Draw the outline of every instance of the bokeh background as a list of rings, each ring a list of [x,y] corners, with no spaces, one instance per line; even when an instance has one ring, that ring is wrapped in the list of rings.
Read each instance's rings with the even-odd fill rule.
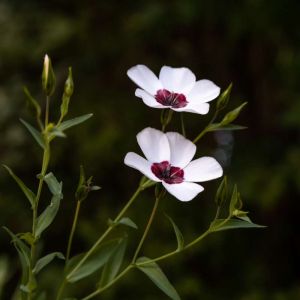
[[[222,163],[231,183],[237,183],[243,199],[245,208],[256,223],[267,225],[265,230],[244,230],[228,231],[212,235],[195,249],[161,263],[163,269],[183,299],[228,300],[300,300],[299,225],[300,157],[299,136],[300,114],[300,2],[289,0],[202,1],[198,0],[174,1],[153,0],[67,1],[0,0],[0,160],[11,167],[32,188],[38,184],[35,176],[40,171],[41,151],[19,122],[20,116],[33,123],[34,119],[22,91],[22,86],[26,85],[43,106],[45,104],[40,85],[41,68],[44,54],[48,53],[52,59],[57,78],[57,90],[52,100],[52,120],[58,117],[62,89],[69,64],[73,67],[75,90],[70,109],[69,117],[92,112],[95,116],[83,125],[69,131],[68,138],[54,141],[50,168],[64,183],[64,199],[55,223],[44,236],[43,246],[49,250],[64,251],[75,205],[73,196],[78,180],[79,164],[84,164],[87,174],[94,175],[94,182],[104,188],[84,202],[74,247],[74,254],[87,249],[105,228],[108,218],[113,218],[134,190],[140,178],[138,172],[123,165],[124,154],[129,151],[138,151],[135,134],[148,125],[159,128],[159,111],[147,107],[134,96],[135,85],[126,77],[126,70],[137,63],[146,64],[157,73],[162,65],[190,67],[198,78],[209,78],[224,89],[233,81],[233,89],[229,109],[233,108],[245,101],[249,103],[236,122],[249,128],[243,132],[208,134],[200,142],[197,155],[213,155]],[[205,192],[190,203],[182,203],[169,196],[164,200],[143,251],[145,255],[155,256],[174,248],[176,243],[172,230],[163,213],[168,213],[183,231],[186,240],[190,240],[207,228],[215,210],[213,195],[219,181],[205,183]],[[30,230],[30,210],[27,202],[3,169],[0,175],[0,223],[17,232]],[[136,271],[118,283],[115,288],[104,293],[101,299],[168,299],[143,275]],[[2,288],[2,299],[12,299],[19,271],[16,253],[3,230],[0,234],[0,276]],[[131,246],[126,253],[129,260],[153,203],[153,191],[149,190],[138,200],[128,215],[139,224],[139,231],[127,230]],[[51,300],[61,275],[61,265],[58,261],[42,273],[41,283]],[[185,114],[188,137],[192,138],[202,129],[211,116]],[[97,278],[81,282],[79,289],[69,286],[69,295],[85,296],[91,291]],[[171,129],[179,130],[179,123],[176,117]],[[43,203],[47,203],[49,195],[45,193]]]

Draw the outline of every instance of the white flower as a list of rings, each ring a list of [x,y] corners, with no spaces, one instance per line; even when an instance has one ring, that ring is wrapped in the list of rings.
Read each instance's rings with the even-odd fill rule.
[[[222,168],[218,162],[212,157],[202,157],[192,161],[196,151],[196,145],[181,135],[175,132],[164,133],[158,130],[148,127],[141,131],[137,136],[137,140],[140,147],[146,158],[146,159],[135,153],[129,151],[124,160],[125,164],[138,170],[150,179],[157,182],[161,182],[168,192],[181,201],[190,201],[199,193],[205,189],[202,186],[193,182],[202,182],[214,179],[222,176],[223,172]]]
[[[138,97],[142,99],[145,104],[151,107],[163,109],[164,108],[170,108],[176,111],[182,111],[203,114],[207,114],[209,110],[209,106],[208,102],[216,98],[220,93],[220,88],[211,81],[206,79],[196,81],[196,78],[192,71],[187,68],[174,68],[167,66],[163,66],[160,71],[159,78],[145,65],[138,65],[131,68],[127,71],[127,74],[131,80],[135,82],[140,88],[136,89],[135,94]]]

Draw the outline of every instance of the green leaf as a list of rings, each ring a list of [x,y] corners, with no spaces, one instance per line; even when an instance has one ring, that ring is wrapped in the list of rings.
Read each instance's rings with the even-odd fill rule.
[[[237,189],[237,185],[234,185],[234,187],[231,198],[229,208],[230,215],[232,215],[235,209],[239,199],[237,198],[239,197]]]
[[[58,129],[55,127],[53,127],[50,132],[50,139],[55,138],[53,137],[57,137],[66,138],[66,134],[62,131]]]
[[[29,102],[32,106],[34,109],[36,113],[37,119],[40,119],[41,113],[41,108],[39,104],[32,96],[26,86],[24,86],[23,89],[24,93],[29,101]]]
[[[236,124],[223,125],[220,123],[213,123],[209,125],[207,129],[209,131],[231,131],[247,129],[247,127],[246,126],[234,125]]]
[[[30,264],[30,250],[28,246],[25,243],[6,227],[3,227],[4,230],[10,235],[12,239],[12,243],[13,243],[18,253],[22,269],[22,274],[21,283],[24,284],[28,281],[29,276],[28,271]]]
[[[218,111],[222,110],[223,109],[227,106],[229,100],[232,87],[232,83],[230,83],[230,84],[225,91],[223,91],[221,95],[219,97],[217,101],[217,105],[216,107]]]
[[[46,208],[37,219],[37,225],[35,234],[35,238],[39,237],[45,229],[49,227],[53,221],[58,211],[60,204],[61,197],[57,195],[54,195],[51,200],[50,205],[46,207]]]
[[[42,149],[45,149],[45,145],[42,134],[36,129],[31,125],[22,119],[20,119],[21,123],[25,126],[34,138],[39,145],[40,145]]]
[[[221,122],[222,125],[227,125],[234,121],[238,116],[243,108],[247,103],[248,102],[244,102],[244,103],[235,109],[231,111],[226,114]]]
[[[58,211],[60,205],[60,201],[63,197],[62,192],[62,182],[59,183],[55,177],[52,172],[49,172],[44,178],[44,179],[47,184],[49,189],[53,195],[49,206],[46,207],[46,208],[37,219],[37,225],[35,234],[35,238],[39,237],[44,230],[52,223]]]
[[[8,172],[11,176],[16,182],[25,195],[27,199],[28,199],[30,203],[32,208],[34,207],[35,198],[36,198],[35,194],[26,186],[20,178],[13,173],[13,172],[8,166],[4,165],[3,166]]]
[[[230,219],[223,224],[223,222],[227,219],[218,219],[214,221],[211,225],[211,231],[219,231],[231,229],[246,228],[265,228],[266,226],[255,224],[255,223],[239,219],[238,219],[232,218],[234,219]]]
[[[183,249],[184,245],[184,239],[182,234],[178,227],[172,219],[167,215],[166,215],[169,220],[170,221],[172,225],[176,236],[177,242],[177,250],[179,251]]]
[[[31,271],[36,274],[38,273],[46,266],[56,257],[60,259],[65,259],[64,255],[62,253],[58,252],[53,252],[41,258],[37,261],[33,270]]]
[[[125,217],[121,219],[116,223],[119,224],[126,225],[126,226],[136,229],[138,229],[138,227],[130,218],[126,217]]]
[[[180,300],[180,297],[175,289],[169,281],[158,265],[154,262],[152,262],[145,264],[139,265],[139,263],[143,263],[152,260],[146,257],[141,257],[139,258],[138,258],[136,266],[140,270],[148,276],[156,286],[160,289],[173,300]]]
[[[47,184],[49,189],[53,195],[61,196],[62,198],[62,182],[59,183],[56,178],[52,172],[51,172],[46,175],[45,175],[44,179]]]
[[[88,257],[86,261],[74,272],[71,270],[67,276],[67,281],[73,283],[86,277],[92,274],[106,264],[112,255],[119,244],[120,243],[120,239],[116,239],[107,242],[98,247],[98,249]]]
[[[78,117],[62,122],[61,124],[57,126],[57,129],[61,131],[65,131],[67,129],[77,125],[87,120],[93,116],[93,114],[88,114]]]
[[[122,238],[124,239],[121,239],[108,261],[105,265],[103,269],[99,286],[103,287],[104,286],[114,279],[118,273],[122,264],[125,252],[127,245],[127,238]]]
[[[224,176],[222,181],[219,186],[216,193],[215,199],[216,205],[220,207],[226,200],[227,196],[227,178],[228,177]]]

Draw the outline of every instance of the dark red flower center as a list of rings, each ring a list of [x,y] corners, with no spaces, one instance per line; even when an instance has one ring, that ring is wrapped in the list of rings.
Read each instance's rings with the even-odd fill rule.
[[[157,91],[155,97],[156,101],[165,106],[171,107],[174,108],[181,108],[186,106],[188,102],[186,99],[185,95],[177,93],[171,92],[165,89],[161,89]]]
[[[159,163],[153,163],[151,167],[151,169],[154,175],[165,182],[169,184],[175,184],[182,183],[184,179],[184,170],[178,167],[171,166],[171,164],[167,161],[163,161]]]

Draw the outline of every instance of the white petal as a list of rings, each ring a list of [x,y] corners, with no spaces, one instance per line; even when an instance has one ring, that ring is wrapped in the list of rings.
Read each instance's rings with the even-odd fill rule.
[[[165,187],[167,191],[179,200],[182,201],[189,201],[193,199],[198,194],[204,190],[204,188],[200,185],[195,183],[189,182],[184,182],[177,184],[168,184],[164,182],[162,182],[163,186]]]
[[[145,90],[149,93],[153,95],[155,95],[157,91],[158,90],[162,88],[161,82],[159,81],[157,77],[147,66],[143,65],[137,65],[127,70],[127,74],[131,80],[135,82],[138,86]]]
[[[202,114],[203,115],[208,113],[210,107],[208,103],[195,103],[191,102],[193,103],[188,103],[187,106],[180,108],[171,108],[174,110],[178,112],[189,112],[193,113]]]
[[[166,134],[169,141],[170,147],[170,155],[171,153],[170,161],[171,165],[178,167],[183,168],[191,161],[195,154],[196,150],[196,146],[190,141],[183,136],[175,132],[168,132]]]
[[[164,106],[157,102],[155,98],[148,93],[141,89],[136,89],[135,94],[136,97],[142,98],[143,102],[148,106],[156,108],[166,108],[166,106]]]
[[[187,95],[187,101],[193,103],[203,103],[208,102],[216,98],[220,93],[220,88],[211,81],[209,80],[204,79],[202,80],[197,81],[193,87]]]
[[[129,166],[138,170],[150,179],[154,181],[155,181],[159,182],[160,180],[152,173],[151,168],[151,163],[136,153],[130,152],[126,154],[124,161],[125,164]]]
[[[214,158],[210,157],[202,157],[200,158],[195,160],[191,162],[184,168],[184,179],[187,181],[197,182],[201,182],[210,180],[221,177],[223,175],[223,171],[221,166]]]
[[[170,92],[174,92],[186,94],[187,93],[191,90],[194,85],[196,81],[196,78],[194,74],[187,68],[174,68],[167,66],[163,66],[161,69],[159,76],[159,80],[160,80],[164,88],[170,91]]]
[[[148,127],[141,131],[137,136],[137,140],[140,147],[147,159],[151,162],[155,162],[170,161],[170,149],[168,140],[166,135],[162,132],[153,128]]]

